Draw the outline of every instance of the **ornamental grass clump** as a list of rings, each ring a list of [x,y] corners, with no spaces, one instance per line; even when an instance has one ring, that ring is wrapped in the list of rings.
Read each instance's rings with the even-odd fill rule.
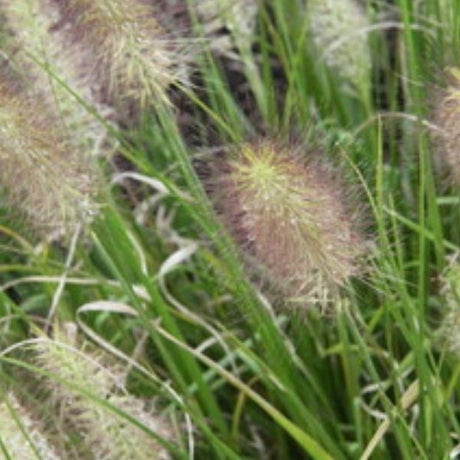
[[[95,165],[88,161],[84,161],[81,153],[70,143],[57,118],[40,99],[32,99],[14,83],[11,75],[0,71],[0,190],[10,208],[19,211],[37,233],[47,237],[73,233],[79,227],[89,222],[97,211],[97,205],[95,199],[97,179]]]
[[[371,56],[367,36],[369,22],[365,12],[355,0],[308,0],[308,11],[311,37],[319,55],[329,67],[339,74],[349,87],[354,89],[367,88],[370,82]]]
[[[437,94],[434,106],[434,122],[439,130],[436,132],[437,146],[437,152],[452,182],[458,186],[460,185],[460,68],[453,68],[448,71],[447,75],[448,87],[441,92]]]
[[[360,260],[365,251],[365,242],[360,231],[360,212],[350,206],[346,189],[339,179],[339,172],[315,159],[303,158],[299,149],[281,146],[274,143],[244,144],[219,166],[218,176],[212,181],[210,191],[224,222],[240,245],[245,258],[252,267],[257,269],[259,275],[291,301],[300,300],[316,300],[325,293],[330,296],[340,287],[345,285],[351,277],[359,274],[361,269]]]
[[[64,457],[59,456],[54,448],[50,443],[41,430],[39,425],[26,408],[23,407],[12,393],[6,393],[0,400],[0,443],[2,452],[6,458],[25,460],[33,460],[40,458],[51,460],[57,460]]]
[[[0,8],[6,19],[7,40],[4,47],[13,65],[21,71],[21,75],[33,89],[34,93],[39,93],[53,111],[59,115],[59,121],[66,127],[70,139],[75,145],[84,149],[88,153],[107,153],[109,149],[107,125],[112,109],[96,101],[90,78],[85,68],[93,58],[86,48],[67,46],[64,30],[59,25],[61,20],[60,11],[53,0],[0,0]]]
[[[121,368],[109,362],[104,354],[89,350],[84,346],[75,347],[68,338],[58,333],[55,339],[43,339],[36,342],[32,348],[35,355],[35,363],[46,375],[45,382],[50,394],[55,412],[63,418],[63,422],[69,429],[81,434],[83,442],[95,458],[103,460],[134,459],[170,459],[168,451],[152,436],[128,419],[123,414],[134,419],[140,424],[163,439],[170,438],[170,430],[165,420],[146,410],[144,402],[127,393],[124,387],[125,376]]]
[[[171,40],[161,26],[155,16],[155,6],[140,0],[53,0],[59,4],[62,15],[68,46],[89,50],[92,58],[84,64],[84,69],[92,80],[92,85],[99,94],[100,101],[112,105],[119,111],[126,111],[125,115],[136,113],[160,102],[165,103],[169,101],[167,91],[169,87],[184,80],[184,64],[187,55],[177,40]]]

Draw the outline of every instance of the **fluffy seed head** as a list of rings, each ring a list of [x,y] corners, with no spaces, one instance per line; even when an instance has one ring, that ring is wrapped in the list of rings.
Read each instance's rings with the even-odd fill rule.
[[[192,0],[191,5],[203,25],[205,34],[210,40],[210,45],[215,52],[233,58],[238,57],[232,50],[234,47],[234,40],[238,40],[237,45],[250,46],[253,41],[255,31],[257,11],[257,1],[251,0]],[[228,30],[234,36],[227,34],[222,34],[222,30]]]
[[[442,283],[442,287],[441,292],[444,305],[447,311],[442,321],[441,327],[438,331],[438,337],[441,348],[447,350],[460,358],[460,255],[458,252],[451,260],[441,279]]]
[[[437,138],[439,142],[438,148],[438,152],[448,169],[448,174],[457,185],[460,185],[460,68],[453,68],[448,71],[447,77],[449,86],[437,98],[434,109],[434,120],[436,125],[441,129],[437,134]]]
[[[336,176],[331,169],[316,163],[303,161],[293,149],[279,146],[271,143],[243,145],[232,159],[225,162],[216,181],[213,196],[225,223],[242,246],[245,254],[250,256],[264,270],[269,282],[291,297],[310,296],[319,288],[319,284],[335,287],[342,285],[352,276],[358,274],[360,266],[359,259],[364,253],[364,242],[357,228],[357,218],[346,204],[345,189],[335,180]]]
[[[371,55],[367,40],[367,30],[369,23],[364,12],[355,0],[309,0],[308,5],[312,39],[321,56],[329,66],[339,73],[342,78],[351,88],[359,88],[363,85],[368,86],[371,61]]]
[[[102,100],[111,104],[119,109],[134,105],[136,109],[142,109],[159,101],[168,102],[168,97],[166,91],[169,86],[180,81],[183,76],[184,53],[180,52],[178,45],[170,40],[155,18],[153,6],[147,4],[140,0],[56,0],[60,5],[65,19],[68,23],[68,35],[71,46],[90,48],[92,55],[91,62],[87,62],[85,68],[92,78],[101,95]]]
[[[107,130],[103,123],[83,105],[85,104],[101,116],[106,117],[110,116],[110,108],[96,102],[90,80],[84,70],[84,63],[92,59],[87,50],[83,48],[77,49],[67,46],[64,33],[58,25],[61,18],[56,4],[51,0],[0,0],[0,4],[6,19],[6,26],[8,31],[6,47],[16,68],[20,69],[24,77],[33,85],[35,93],[39,93],[50,107],[59,114],[59,119],[69,134],[69,140],[89,153],[108,153]]]
[[[91,219],[97,208],[94,201],[96,171],[89,162],[83,162],[80,154],[69,143],[65,135],[61,132],[59,122],[39,100],[32,100],[16,89],[12,89],[14,85],[11,80],[0,76],[0,186],[11,206],[24,214],[34,229],[47,235],[73,231],[77,226]]]
[[[123,376],[119,369],[112,365],[108,365],[106,356],[86,351],[83,347],[77,348],[69,344],[65,335],[60,335],[58,339],[41,341],[34,345],[37,365],[51,374],[46,381],[56,407],[67,423],[83,435],[85,444],[96,458],[104,460],[127,459],[169,459],[170,455],[156,440],[124,418],[90,398],[88,394],[106,401],[122,412],[134,418],[151,430],[164,438],[170,438],[170,430],[165,421],[146,410],[142,401],[126,393],[123,384]],[[52,377],[57,376],[62,382]],[[75,385],[72,389],[68,384]]]
[[[60,457],[53,448],[40,430],[36,422],[29,413],[18,401],[12,393],[9,393],[4,396],[3,402],[0,398],[0,439],[10,458],[14,459],[29,460],[33,460],[37,458],[37,451],[41,458],[52,460],[58,460]]]

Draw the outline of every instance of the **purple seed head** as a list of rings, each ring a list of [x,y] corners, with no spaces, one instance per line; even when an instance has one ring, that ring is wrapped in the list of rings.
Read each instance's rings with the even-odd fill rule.
[[[361,269],[360,260],[365,250],[365,242],[359,229],[360,223],[359,212],[354,212],[348,204],[346,188],[338,180],[338,171],[319,162],[303,160],[295,149],[268,142],[244,145],[229,159],[224,161],[219,167],[220,173],[213,184],[213,198],[225,224],[241,246],[243,254],[262,270],[267,281],[292,298],[308,296],[318,288],[318,282],[331,288],[342,286],[353,276],[359,274]]]

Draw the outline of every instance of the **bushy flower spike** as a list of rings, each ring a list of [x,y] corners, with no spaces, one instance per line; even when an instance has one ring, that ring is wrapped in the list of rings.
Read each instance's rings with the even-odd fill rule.
[[[195,10],[197,16],[203,25],[205,36],[210,38],[210,47],[217,53],[232,58],[237,58],[237,55],[231,50],[235,47],[232,40],[237,40],[249,47],[253,41],[255,32],[257,11],[257,1],[251,0],[192,0],[191,5]],[[232,35],[222,33],[225,31],[229,31]]]
[[[441,348],[447,350],[460,358],[460,254],[456,254],[451,260],[441,279],[442,283],[441,293],[443,300],[443,305],[447,310],[442,322],[441,326],[438,331],[438,337]]]
[[[369,86],[371,58],[367,37],[368,19],[359,4],[354,0],[308,0],[308,10],[312,39],[321,57],[329,67],[333,68],[351,88],[359,88],[363,85]]]
[[[6,451],[11,459],[30,460],[35,460],[40,457],[49,460],[58,460],[60,457],[41,431],[37,423],[29,413],[18,401],[12,393],[9,393],[4,396],[3,402],[0,398],[0,437],[3,447]]]
[[[437,98],[434,109],[434,119],[435,123],[440,130],[437,134],[437,138],[439,142],[439,148],[437,149],[445,165],[447,166],[449,175],[455,184],[460,185],[460,68],[449,69],[448,76],[449,87]]]
[[[177,44],[170,40],[155,18],[154,6],[146,4],[141,0],[55,0],[59,4],[66,20],[70,46],[89,48],[92,54],[92,60],[86,63],[85,69],[93,80],[93,86],[97,86],[103,101],[113,105],[118,109],[128,107],[141,110],[160,101],[168,102],[167,90],[169,86],[183,79],[183,63],[186,57]]]
[[[251,256],[258,265],[264,270],[269,281],[291,297],[308,296],[318,289],[318,283],[325,283],[331,287],[343,285],[350,277],[359,273],[359,259],[364,253],[364,242],[357,228],[358,218],[346,205],[346,190],[335,179],[336,175],[331,169],[316,163],[303,161],[293,149],[269,143],[243,145],[234,155],[233,159],[225,161],[215,182],[213,197],[225,223],[241,245],[244,253]]]
[[[48,236],[52,234],[74,231],[77,226],[90,220],[97,209],[94,199],[96,173],[92,163],[82,161],[80,153],[70,145],[66,136],[61,133],[59,120],[47,111],[47,107],[38,100],[31,100],[19,90],[14,89],[11,79],[0,76],[0,186],[12,207],[21,211],[34,229]]]
[[[85,71],[85,67],[92,57],[84,47],[77,48],[66,46],[65,35],[59,26],[60,16],[59,10],[53,0],[0,0],[0,5],[7,20],[7,28],[9,32],[7,47],[12,60],[32,85],[35,93],[39,93],[52,109],[59,114],[60,121],[67,129],[71,141],[87,153],[106,154],[114,147],[108,141],[106,125],[112,111],[109,107],[98,103],[95,99],[88,75]],[[107,119],[103,123],[97,116]],[[90,112],[95,111],[98,115]]]
[[[122,412],[136,419],[153,432],[164,438],[170,438],[170,431],[165,421],[145,410],[143,402],[126,393],[123,387],[123,375],[119,368],[108,365],[103,355],[84,351],[84,347],[74,348],[63,335],[59,339],[39,341],[34,347],[36,355],[36,364],[42,369],[50,374],[46,381],[54,400],[54,404],[67,422],[83,435],[85,444],[97,459],[106,460],[131,459],[169,459],[170,455],[159,443],[140,428],[134,425],[130,421],[94,400],[89,395],[104,400]]]

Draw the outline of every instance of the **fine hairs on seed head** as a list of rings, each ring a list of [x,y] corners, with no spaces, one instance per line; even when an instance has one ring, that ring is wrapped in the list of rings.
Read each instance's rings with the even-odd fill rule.
[[[111,361],[107,355],[100,350],[92,350],[89,343],[79,343],[79,337],[72,338],[67,334],[68,326],[66,330],[55,329],[54,339],[43,338],[32,345],[35,364],[46,374],[42,381],[52,397],[51,405],[76,432],[81,433],[84,444],[96,458],[110,460],[130,458],[167,460],[171,458],[168,451],[153,437],[121,415],[97,400],[102,400],[123,414],[133,418],[151,431],[164,439],[171,438],[171,429],[165,419],[146,409],[144,401],[128,393],[124,386],[125,375],[122,367]]]
[[[350,209],[347,202],[347,190],[337,179],[336,171],[327,165],[303,159],[295,148],[267,141],[259,143],[248,143],[237,148],[219,167],[219,171],[210,188],[212,198],[223,221],[241,247],[244,255],[252,260],[251,265],[258,265],[269,283],[292,298],[308,297],[322,285],[332,289],[344,285],[350,278],[360,273],[360,260],[365,250],[364,240],[359,230],[359,213]]]
[[[460,143],[460,68],[450,68],[444,73],[447,84],[446,88],[438,92],[434,106],[434,122],[439,129],[436,133],[436,141],[435,146],[437,155],[444,165],[451,182],[460,187],[460,151],[459,147]]]
[[[123,1],[105,0],[54,0],[59,4],[66,27],[66,39],[70,47],[89,49],[92,56],[91,62],[86,62],[86,70],[101,101],[110,104],[118,110],[139,113],[154,104],[169,102],[167,89],[184,78],[183,62],[187,61],[187,50],[176,41],[171,40],[156,18],[154,6],[140,0],[127,0]]]
[[[0,132],[0,186],[9,206],[23,215],[29,224],[36,232],[48,236],[55,234],[73,234],[77,227],[92,220],[98,209],[95,199],[97,188],[97,173],[90,162],[81,161],[81,153],[70,142],[58,119],[38,97],[32,98],[17,85],[4,68],[0,73],[0,124],[2,128]]]
[[[311,37],[319,55],[329,67],[339,74],[343,81],[352,88],[358,88],[363,85],[367,86],[370,80],[371,60],[370,48],[367,39],[367,30],[369,22],[364,10],[355,0],[309,0],[307,13],[310,21]]]

